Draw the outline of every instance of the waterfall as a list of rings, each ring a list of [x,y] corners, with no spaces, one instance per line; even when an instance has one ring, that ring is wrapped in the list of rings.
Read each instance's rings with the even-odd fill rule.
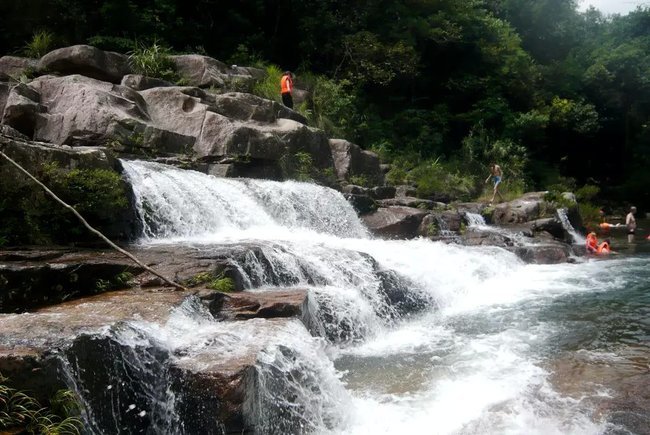
[[[575,230],[570,221],[568,217],[568,210],[565,208],[558,208],[556,213],[564,229],[569,235],[571,239],[574,244],[584,244],[586,241],[585,237],[584,237]]]
[[[123,161],[126,177],[132,185],[144,233],[138,243],[153,249],[178,244],[205,252],[207,256],[223,255],[238,272],[247,291],[269,291],[294,286],[308,289],[308,312],[303,321],[254,319],[241,322],[217,322],[190,301],[163,325],[131,321],[107,331],[112,347],[101,348],[119,356],[122,366],[106,364],[101,368],[136,385],[108,395],[100,382],[91,383],[84,358],[69,358],[70,374],[91,410],[109,409],[107,415],[127,414],[103,421],[101,428],[132,424],[154,432],[195,433],[221,433],[227,425],[211,407],[220,402],[206,390],[200,398],[192,399],[191,384],[179,381],[193,373],[200,374],[224,363],[255,355],[254,374],[247,381],[243,419],[257,433],[425,433],[431,430],[432,414],[441,433],[474,432],[480,427],[489,432],[534,433],[554,432],[594,433],[593,426],[581,408],[556,393],[531,348],[543,341],[555,342],[547,321],[527,322],[522,313],[540,308],[539,299],[571,291],[546,276],[552,270],[525,265],[512,253],[496,247],[467,247],[427,240],[391,241],[371,238],[351,207],[335,190],[304,183],[218,178],[154,163]],[[486,225],[481,216],[466,215],[469,227],[484,231],[506,231]],[[93,403],[89,396],[99,396],[103,403]],[[134,418],[144,412],[145,424]],[[155,373],[158,379],[150,379],[146,373]],[[573,268],[561,273],[574,275]]]
[[[245,322],[217,322],[196,298],[189,298],[173,312],[164,325],[135,321],[118,323],[102,333],[80,335],[62,357],[64,370],[69,384],[81,400],[85,425],[88,433],[174,433],[179,434],[226,433],[227,428],[219,419],[219,381],[207,382],[196,378],[196,373],[218,374],[222,364],[231,370],[228,382],[236,382],[240,375],[245,397],[244,420],[259,433],[277,433],[322,432],[345,423],[349,398],[320,342],[309,335],[298,320],[277,321],[258,319]],[[255,367],[253,377],[248,373]]]
[[[470,231],[477,231],[485,233],[492,233],[499,236],[504,239],[509,241],[513,246],[527,246],[532,244],[530,239],[523,236],[523,235],[520,231],[514,232],[507,229],[496,226],[488,225],[482,215],[470,212],[465,212],[465,220],[467,221]]]
[[[441,238],[446,239],[457,239],[458,237],[456,232],[450,230],[447,222],[440,216],[435,215],[435,217],[438,228],[438,234]]]
[[[487,225],[484,217],[481,215],[477,213],[466,212],[465,217],[467,222],[470,227],[484,227]]]
[[[262,227],[266,231],[273,231],[285,228],[303,228],[344,237],[366,237],[367,233],[353,209],[340,193],[328,188],[306,183],[257,180],[241,180],[218,178],[193,171],[183,170],[152,162],[122,160],[124,172],[134,191],[136,204],[146,237],[155,238],[183,237],[210,234],[225,234],[231,231]]]
[[[216,249],[234,252],[236,247],[245,244],[245,254],[231,255],[227,260],[237,268],[247,289],[299,286],[309,288],[313,305],[309,325],[312,332],[333,342],[357,341],[379,334],[395,322],[415,312],[452,303],[466,288],[480,285],[480,280],[500,273],[504,268],[518,267],[520,261],[512,254],[502,250],[485,248],[470,250],[428,242],[389,241],[370,239],[352,207],[339,193],[331,189],[306,183],[224,179],[151,162],[123,161],[127,177],[132,183],[139,214],[145,229],[142,243],[151,245],[175,243],[193,244],[207,251]]]

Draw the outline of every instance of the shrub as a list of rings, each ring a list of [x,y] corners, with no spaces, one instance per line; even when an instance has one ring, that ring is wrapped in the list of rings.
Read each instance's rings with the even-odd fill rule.
[[[581,218],[582,216],[583,224],[588,228],[597,228],[600,221],[600,207],[596,206],[589,202],[580,202],[578,205]]]
[[[443,163],[440,158],[423,160],[414,154],[406,154],[394,160],[391,168],[386,177],[389,184],[411,184],[415,186],[419,197],[430,197],[436,194],[444,194],[457,199],[468,199],[477,192],[477,181],[475,175],[464,173],[458,169],[454,163]]]
[[[228,277],[217,277],[211,281],[205,286],[210,289],[221,292],[230,292],[234,291],[235,287],[233,279]]]
[[[51,434],[64,435],[80,435],[82,427],[82,421],[78,418],[80,407],[75,395],[70,390],[59,390],[50,401],[51,408],[45,408],[34,398],[25,393],[8,386],[8,379],[0,376],[0,429],[10,429],[9,433]]]
[[[171,52],[169,48],[155,41],[149,46],[140,43],[136,43],[135,48],[128,53],[129,57],[129,62],[133,70],[138,73],[146,76],[159,78],[173,82],[177,81],[180,78],[175,70],[175,66],[170,56]]]
[[[53,48],[54,44],[54,37],[53,33],[43,30],[41,30],[33,34],[31,41],[27,42],[23,49],[23,54],[28,57],[33,58],[39,58],[43,56],[47,53]]]
[[[232,65],[238,65],[243,66],[254,67],[264,69],[266,66],[261,56],[258,52],[251,51],[243,44],[239,44],[234,52],[231,56],[228,61]]]
[[[294,178],[299,181],[311,181],[314,171],[313,160],[312,156],[308,153],[304,152],[299,152],[294,155],[295,163]]]
[[[17,176],[13,168],[0,165],[0,176],[9,177],[15,182],[0,184],[0,238],[4,238],[6,244],[34,244],[65,243],[79,239],[86,234],[84,228],[68,210],[56,203],[39,187],[25,177]],[[110,226],[119,218],[128,205],[125,185],[118,173],[104,169],[77,169],[70,171],[58,167],[57,163],[49,163],[43,165],[34,175],[46,185],[63,200],[79,211],[91,224],[101,228]]]
[[[590,185],[585,185],[575,191],[576,197],[579,202],[584,201],[589,201],[596,197],[600,191],[600,189],[598,186]]]
[[[225,277],[223,272],[217,275],[211,272],[204,272],[197,274],[185,282],[188,287],[192,287],[204,284],[206,288],[222,292],[231,292],[235,290],[235,284],[232,278],[228,277]]]
[[[331,137],[353,137],[355,128],[358,121],[356,92],[348,80],[336,81],[320,75],[311,76],[307,75],[304,80],[311,95],[311,101],[303,109],[304,114],[312,125],[323,130]]]
[[[461,152],[463,160],[461,165],[464,173],[481,174],[475,178],[479,191],[484,188],[483,181],[488,172],[488,165],[492,162],[496,163],[502,168],[504,181],[502,185],[504,199],[511,199],[526,191],[528,187],[527,168],[530,161],[526,149],[518,143],[508,139],[494,139],[486,129],[478,124],[463,141]],[[488,191],[484,191],[484,196],[488,196]],[[490,198],[492,189],[488,189]]]
[[[368,179],[365,175],[353,175],[349,177],[349,182],[354,185],[365,187],[370,187],[370,183]]]
[[[266,73],[266,77],[262,80],[259,81],[253,86],[252,93],[261,97],[279,102],[281,102],[280,83],[283,71],[275,65],[268,65],[265,69]]]
[[[88,44],[104,50],[114,51],[122,53],[129,53],[137,48],[136,42],[132,39],[120,37],[97,35],[87,39]]]

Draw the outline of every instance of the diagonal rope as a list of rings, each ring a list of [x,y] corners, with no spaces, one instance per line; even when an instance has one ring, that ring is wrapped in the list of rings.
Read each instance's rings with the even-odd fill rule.
[[[170,280],[150,267],[141,262],[133,255],[114,243],[99,231],[93,227],[78,213],[76,209],[62,200],[45,185],[37,179],[19,164],[4,153],[5,152],[0,151],[0,156],[4,157],[7,160],[19,170],[31,179],[46,191],[49,195],[66,208],[70,210],[81,222],[87,229],[99,237],[110,246],[130,259],[145,270],[160,278],[165,282],[179,290],[187,291],[188,289],[181,285]]]

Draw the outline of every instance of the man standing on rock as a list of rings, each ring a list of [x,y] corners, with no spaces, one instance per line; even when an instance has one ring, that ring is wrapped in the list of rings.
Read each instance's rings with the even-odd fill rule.
[[[293,87],[292,74],[290,71],[285,71],[281,79],[281,92],[283,104],[288,108],[293,109],[292,91]]]
[[[492,177],[494,181],[493,195],[490,204],[491,206],[494,202],[497,194],[502,202],[503,198],[501,194],[498,189],[499,185],[502,180],[502,171],[499,165],[493,162],[490,166],[490,174],[485,181],[486,185]]]

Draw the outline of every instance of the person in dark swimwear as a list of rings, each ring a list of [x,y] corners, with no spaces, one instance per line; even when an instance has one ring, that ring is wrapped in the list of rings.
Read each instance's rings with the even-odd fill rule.
[[[493,195],[489,205],[492,205],[494,202],[497,194],[502,202],[503,198],[499,190],[499,186],[502,181],[502,175],[503,177],[502,169],[495,163],[490,164],[490,174],[485,181],[486,185],[489,182],[490,178],[493,178],[494,186],[493,191]]]
[[[636,223],[635,214],[637,210],[636,207],[632,206],[628,214],[627,214],[625,223],[628,230],[628,242],[631,243],[634,241],[634,235],[637,227]]]

